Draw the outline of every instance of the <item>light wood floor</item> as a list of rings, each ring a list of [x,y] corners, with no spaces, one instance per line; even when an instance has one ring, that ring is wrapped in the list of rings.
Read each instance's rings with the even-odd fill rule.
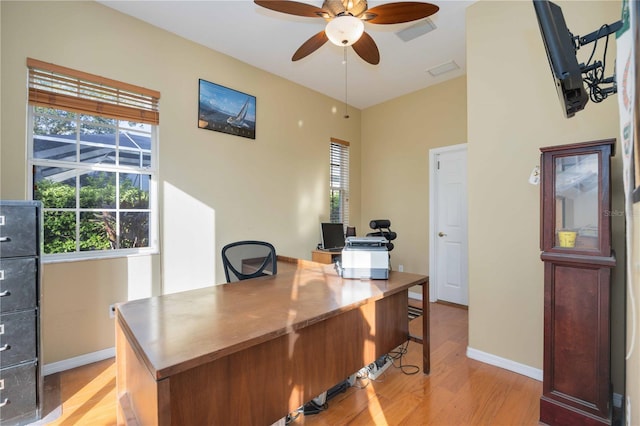
[[[300,416],[292,425],[354,425],[490,425],[495,426],[538,425],[539,400],[542,390],[542,382],[466,358],[468,310],[437,304],[431,304],[431,374],[425,377],[421,371],[414,375],[405,375],[400,369],[391,367],[376,381],[361,381],[329,401],[327,410],[315,415]],[[59,389],[63,413],[49,425],[112,425],[116,424],[115,387],[115,366],[113,358],[48,377],[49,389],[59,381]],[[403,365],[421,365],[421,345],[410,341],[407,352],[402,361]]]

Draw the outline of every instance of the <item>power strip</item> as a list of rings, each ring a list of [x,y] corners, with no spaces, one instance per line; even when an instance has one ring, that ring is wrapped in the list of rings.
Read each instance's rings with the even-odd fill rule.
[[[386,357],[385,362],[382,366],[378,367],[377,363],[373,363],[368,366],[369,373],[368,374],[368,378],[372,380],[375,380],[391,366],[393,362],[390,358]]]

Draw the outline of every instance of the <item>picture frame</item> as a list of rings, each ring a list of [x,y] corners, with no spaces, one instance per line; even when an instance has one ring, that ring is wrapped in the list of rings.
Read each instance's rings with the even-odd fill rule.
[[[252,139],[256,138],[256,97],[203,79],[199,79],[198,127],[202,129],[211,130]]]

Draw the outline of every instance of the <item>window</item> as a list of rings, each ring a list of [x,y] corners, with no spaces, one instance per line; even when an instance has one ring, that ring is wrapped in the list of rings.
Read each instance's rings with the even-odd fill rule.
[[[334,223],[343,223],[345,226],[349,224],[349,143],[335,138],[331,138],[330,151],[330,221]]]
[[[154,251],[157,247],[156,183],[158,106],[159,96],[157,92],[28,58],[29,80],[29,164],[31,172],[32,198],[43,202],[44,252],[48,259],[62,259],[119,255]]]

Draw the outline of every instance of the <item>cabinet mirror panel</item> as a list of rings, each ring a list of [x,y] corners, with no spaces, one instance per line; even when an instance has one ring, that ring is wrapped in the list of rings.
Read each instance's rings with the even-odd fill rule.
[[[589,153],[591,154],[555,157],[555,247],[586,250],[592,249],[597,250],[599,246],[598,236],[599,216],[599,153]]]

